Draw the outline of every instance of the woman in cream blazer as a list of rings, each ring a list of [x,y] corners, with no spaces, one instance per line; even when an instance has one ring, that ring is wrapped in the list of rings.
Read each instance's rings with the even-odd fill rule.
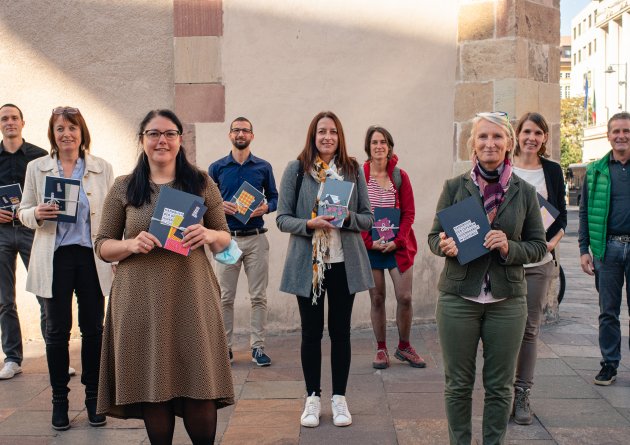
[[[69,357],[68,344],[72,322],[72,295],[77,294],[79,323],[82,339],[82,382],[85,386],[85,402],[91,426],[105,425],[105,417],[96,415],[96,404],[104,310],[104,295],[108,295],[112,280],[112,267],[94,256],[93,241],[98,232],[104,199],[114,180],[112,168],[108,162],[89,154],[90,136],[85,121],[77,108],[59,107],[53,110],[49,123],[48,135],[51,145],[51,156],[46,156],[29,163],[26,174],[25,187],[19,211],[19,218],[25,226],[35,230],[26,288],[30,292],[43,297],[47,314],[46,339],[46,351],[53,396],[52,427],[58,431],[70,428],[68,413],[68,371]],[[72,178],[81,180],[76,223],[56,222],[59,207],[44,196],[45,176]]]

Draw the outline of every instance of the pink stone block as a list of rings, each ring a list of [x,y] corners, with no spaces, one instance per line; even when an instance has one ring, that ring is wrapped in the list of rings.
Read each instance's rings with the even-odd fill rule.
[[[225,120],[225,90],[223,85],[217,84],[175,84],[175,110],[181,120],[186,123],[199,123],[222,122]]]
[[[174,36],[179,37],[202,36],[221,36],[223,32],[222,15],[222,0],[174,0]]]

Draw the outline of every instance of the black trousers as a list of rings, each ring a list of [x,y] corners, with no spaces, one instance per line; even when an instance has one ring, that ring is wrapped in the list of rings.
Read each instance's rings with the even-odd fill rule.
[[[319,396],[321,392],[321,341],[323,336],[324,320],[324,296],[328,295],[328,329],[331,342],[331,355],[332,389],[333,395],[345,395],[351,360],[350,326],[353,304],[355,295],[349,293],[346,272],[344,263],[334,263],[325,272],[324,286],[325,292],[318,300],[316,305],[312,305],[312,293],[309,298],[297,296],[302,328],[301,355],[302,366],[307,392],[309,396],[314,393]]]
[[[101,290],[92,249],[76,245],[58,247],[54,255],[53,262],[53,279],[52,288],[53,298],[45,299],[47,317],[46,334],[46,349],[50,380],[54,398],[66,397],[68,392],[69,341],[72,324],[72,296],[76,292],[78,305],[78,321],[82,339],[81,356],[82,368],[81,381],[86,387],[86,400],[96,398],[98,383],[104,312],[104,297]]]

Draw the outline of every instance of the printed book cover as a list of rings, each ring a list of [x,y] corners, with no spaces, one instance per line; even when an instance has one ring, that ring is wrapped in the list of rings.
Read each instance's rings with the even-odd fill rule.
[[[79,195],[81,184],[80,180],[55,176],[45,176],[44,202],[49,203],[54,203],[58,205],[61,212],[55,219],[50,219],[60,222],[76,223],[79,200]]]
[[[16,211],[21,201],[22,195],[22,191],[21,187],[19,183],[18,183],[8,185],[4,186],[0,186],[0,206],[3,210],[12,211],[14,220],[16,217]]]
[[[237,212],[233,216],[244,224],[247,224],[253,212],[264,200],[264,194],[250,184],[246,181],[244,181],[230,201],[237,204]]]
[[[191,194],[169,187],[163,186],[160,191],[153,216],[149,228],[149,232],[157,237],[160,241],[163,248],[188,257],[190,251],[190,247],[183,247],[183,231],[190,225],[199,223],[202,219],[204,214],[207,209],[201,197]]]
[[[452,237],[455,241],[458,248],[458,253],[457,258],[460,264],[463,265],[486,254],[490,251],[483,246],[484,240],[486,235],[491,229],[488,219],[477,197],[472,196],[438,212],[437,215],[441,225],[448,237]]]
[[[395,238],[399,230],[400,218],[400,209],[394,208],[374,207],[374,220],[375,220],[372,231],[372,240],[376,241],[382,238],[384,242],[388,242]]]
[[[318,206],[318,216],[325,215],[331,215],[335,218],[329,222],[337,227],[342,227],[344,219],[348,216],[348,206],[354,187],[354,183],[347,181],[341,181],[328,178],[323,184]]]
[[[541,195],[537,193],[539,203],[544,227],[545,231],[550,227],[560,214],[559,210],[552,205]]]

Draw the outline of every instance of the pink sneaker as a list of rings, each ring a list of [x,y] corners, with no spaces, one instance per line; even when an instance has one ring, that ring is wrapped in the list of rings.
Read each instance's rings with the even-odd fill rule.
[[[385,369],[389,367],[389,357],[387,349],[378,349],[375,358],[373,362],[373,368],[378,369]]]
[[[411,367],[418,368],[425,368],[426,364],[422,357],[418,355],[414,348],[410,345],[407,349],[401,350],[397,348],[395,352],[395,357],[401,361],[405,361],[409,363]]]

